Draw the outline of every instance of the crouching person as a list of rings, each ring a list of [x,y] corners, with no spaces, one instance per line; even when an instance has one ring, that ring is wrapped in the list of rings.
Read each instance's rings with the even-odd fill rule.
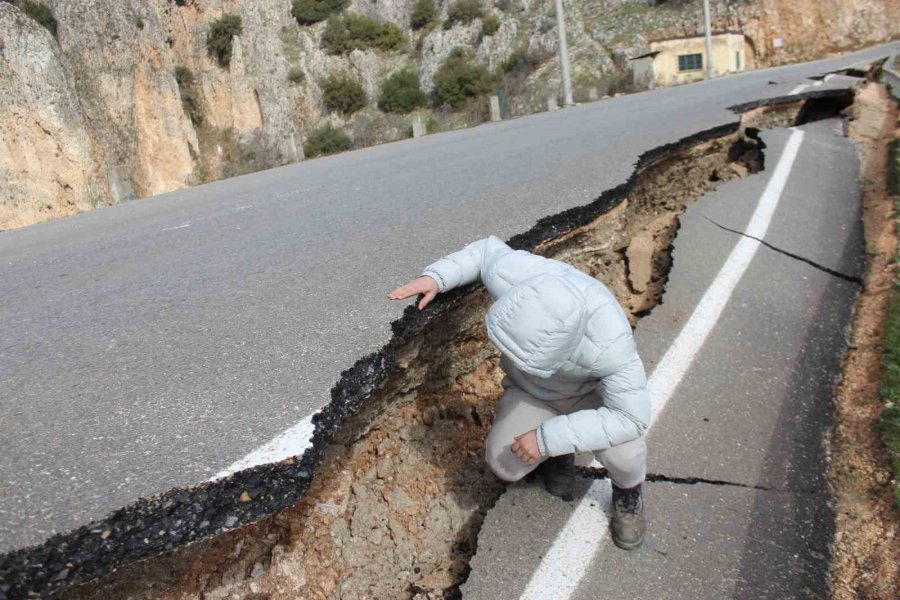
[[[645,526],[641,485],[646,475],[646,446],[643,437],[651,416],[645,371],[638,355],[629,321],[613,295],[602,283],[565,263],[513,249],[492,235],[443,258],[425,268],[423,275],[390,293],[392,300],[422,294],[418,308],[423,309],[437,294],[480,279],[494,300],[485,320],[488,336],[500,350],[504,392],[486,443],[486,461],[496,475],[506,481],[515,482],[539,467],[548,492],[571,500],[575,481],[574,452],[593,452],[608,470],[613,486],[612,538],[621,549],[637,549],[643,541]]]

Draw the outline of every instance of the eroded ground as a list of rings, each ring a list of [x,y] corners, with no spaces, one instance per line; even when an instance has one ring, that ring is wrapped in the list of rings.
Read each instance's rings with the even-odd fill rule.
[[[896,238],[893,203],[885,188],[887,143],[898,136],[897,105],[889,97],[884,86],[867,85],[858,96],[849,135],[857,141],[861,160],[861,180],[864,197],[864,223],[868,260],[864,288],[860,295],[854,318],[849,350],[845,356],[843,379],[836,393],[836,425],[831,442],[828,474],[836,510],[835,536],[832,569],[834,597],[843,600],[862,598],[894,599],[900,596],[900,514],[892,504],[889,457],[873,427],[884,407],[877,394],[881,377],[881,350],[889,291],[896,277]]]

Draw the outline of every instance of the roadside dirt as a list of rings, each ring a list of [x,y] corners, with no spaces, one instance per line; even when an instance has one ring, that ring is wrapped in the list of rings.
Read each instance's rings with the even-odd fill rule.
[[[868,262],[864,288],[860,295],[853,321],[849,350],[844,359],[843,377],[836,394],[836,425],[830,441],[828,476],[835,504],[836,523],[831,575],[834,598],[841,600],[860,599],[894,599],[900,597],[900,513],[890,505],[893,498],[889,483],[891,474],[888,456],[873,426],[884,408],[878,394],[881,371],[882,336],[889,293],[896,276],[897,264],[894,259],[897,247],[893,202],[885,190],[887,143],[899,135],[896,103],[890,99],[884,87],[870,83],[861,90],[854,106],[854,119],[850,125],[850,136],[857,142],[861,163],[861,183],[864,195],[864,224]]]
[[[433,599],[458,597],[484,516],[504,487],[484,465],[483,446],[501,390],[496,349],[487,340],[482,321],[490,300],[481,289],[464,297],[399,350],[398,368],[353,417],[349,417],[330,445],[311,487],[298,504],[248,527],[122,569],[103,580],[64,591],[55,597],[80,600],[114,598],[293,600]],[[587,225],[539,246],[535,251],[571,263],[606,283],[635,321],[659,303],[671,264],[670,248],[686,205],[721,183],[761,169],[763,159],[759,142],[740,131],[679,150],[643,168],[628,199]]]

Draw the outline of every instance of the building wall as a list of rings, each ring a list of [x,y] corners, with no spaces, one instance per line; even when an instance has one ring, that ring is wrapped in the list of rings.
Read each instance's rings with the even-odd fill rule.
[[[705,62],[705,42],[702,36],[658,41],[650,43],[651,51],[659,51],[654,61],[655,78],[658,85],[671,85],[704,79],[704,67],[694,70],[680,71],[678,57],[682,55],[701,54]],[[734,33],[714,35],[712,39],[712,64],[714,76],[751,69],[755,66],[751,49],[743,35]]]

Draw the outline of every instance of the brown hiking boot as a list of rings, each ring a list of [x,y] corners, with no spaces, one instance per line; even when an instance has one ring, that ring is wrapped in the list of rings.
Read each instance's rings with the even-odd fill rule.
[[[641,485],[627,489],[620,489],[614,483],[612,487],[613,513],[611,523],[613,542],[620,548],[627,550],[637,550],[643,542],[645,531],[645,518],[643,512],[643,505]]]
[[[575,471],[575,465],[574,454],[569,454],[561,456],[549,458],[542,463],[539,468],[546,490],[552,495],[559,497],[566,501],[574,500]]]

